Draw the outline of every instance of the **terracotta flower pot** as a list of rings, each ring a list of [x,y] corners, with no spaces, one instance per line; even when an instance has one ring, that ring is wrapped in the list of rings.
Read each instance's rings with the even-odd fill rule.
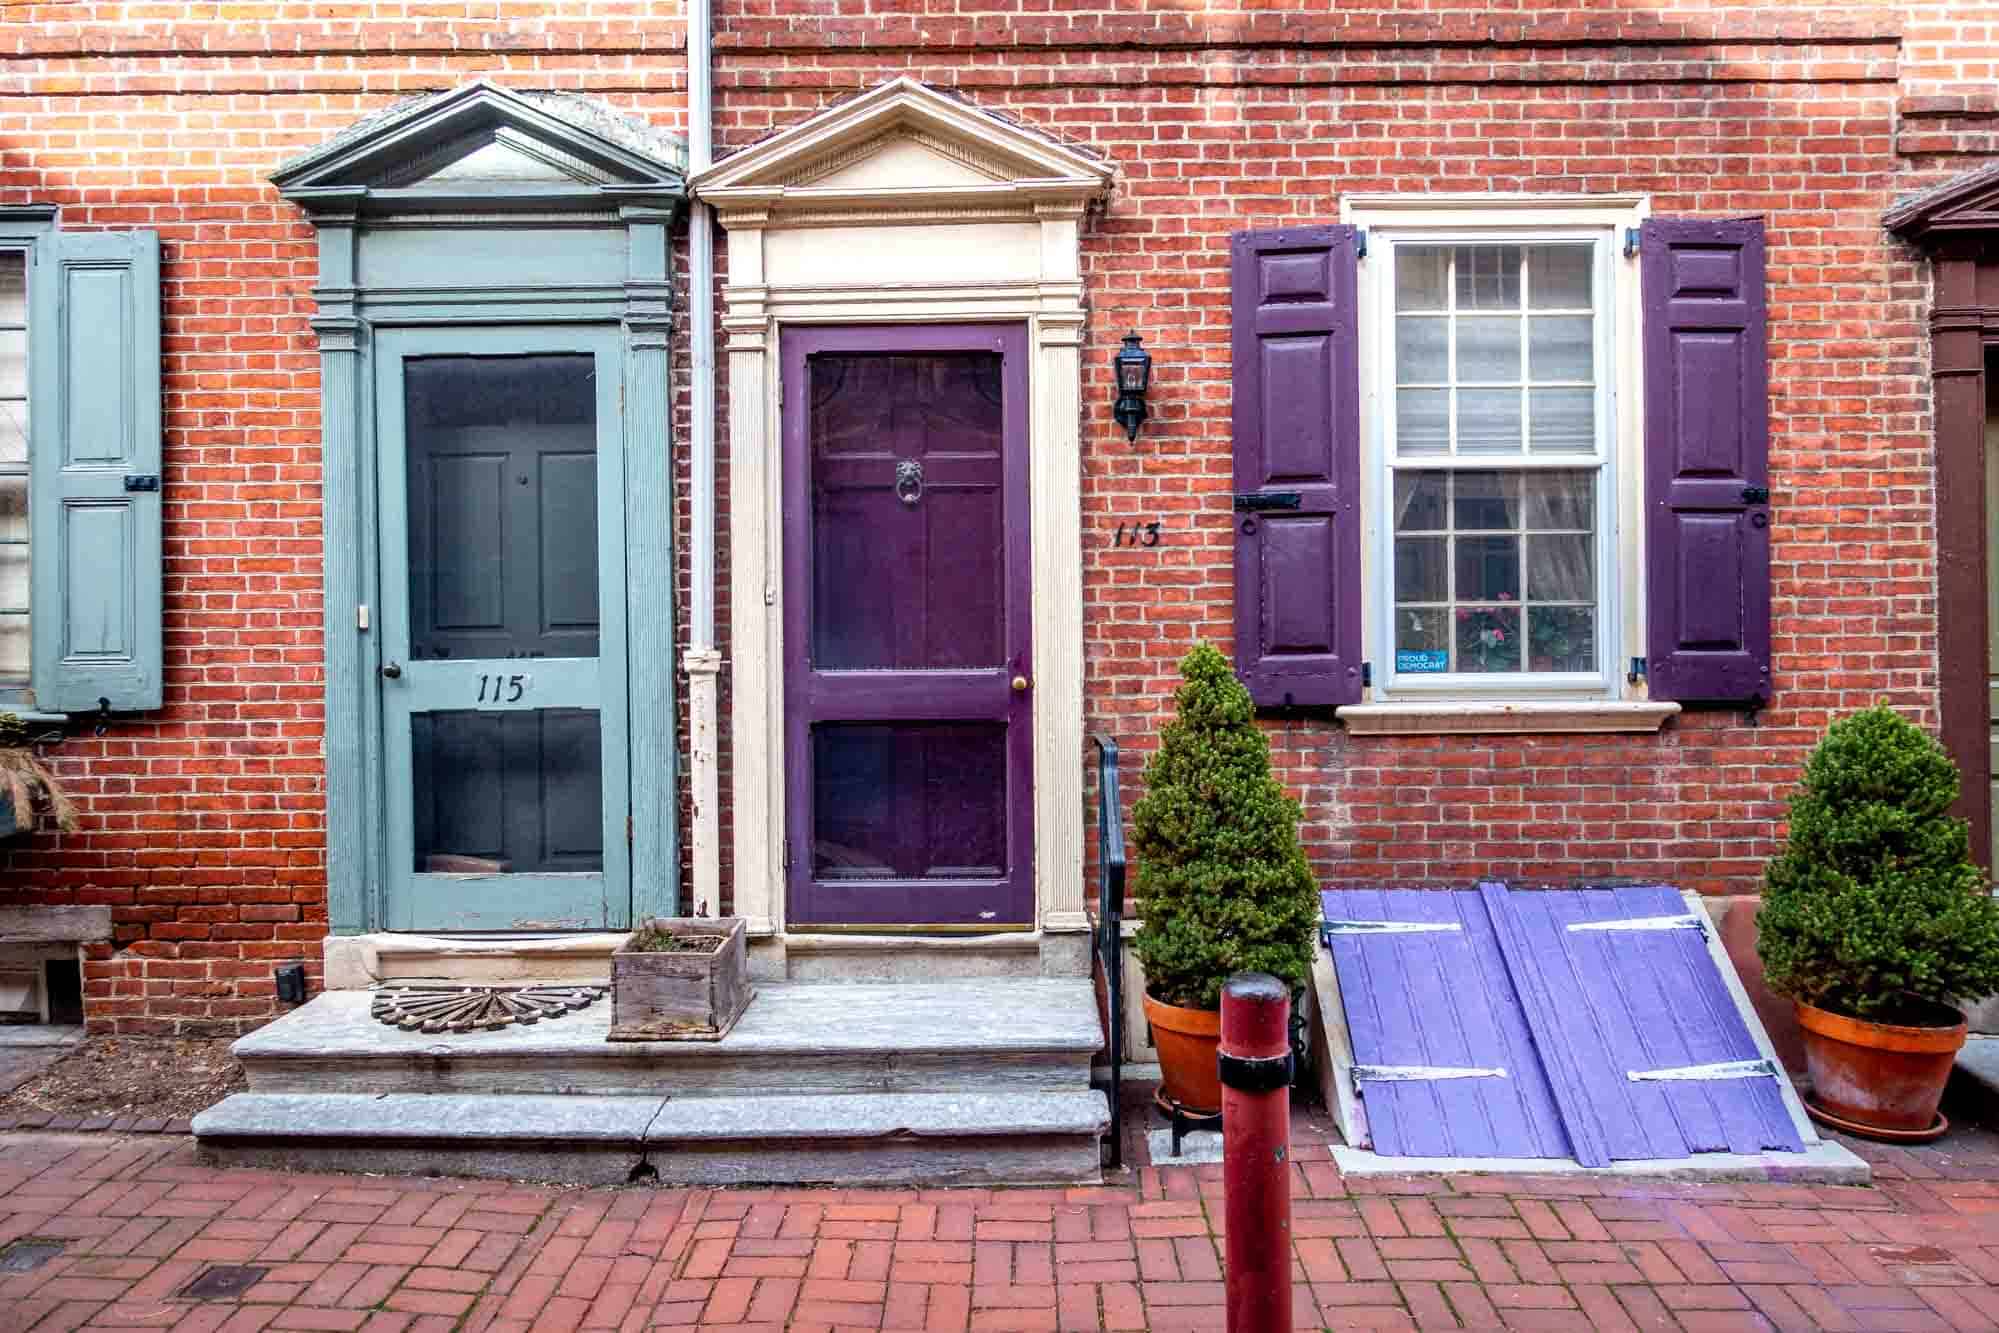
[[[1796,1001],[1815,1102],[1825,1110],[1847,1121],[1893,1131],[1924,1131],[1936,1122],[1938,1105],[1957,1053],[1966,1041],[1967,1023],[1960,1012],[1938,1005],[1938,1016],[1956,1020],[1946,1025],[1892,1025],[1851,1018]]]
[[[1177,1007],[1159,1002],[1148,992],[1143,997],[1144,1009],[1160,1059],[1165,1094],[1194,1112],[1217,1113],[1221,1105],[1221,1090],[1218,1073],[1219,1011]]]

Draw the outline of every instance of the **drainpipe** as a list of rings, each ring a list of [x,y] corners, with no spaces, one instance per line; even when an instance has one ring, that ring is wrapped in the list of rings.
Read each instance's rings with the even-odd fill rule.
[[[690,641],[684,657],[689,686],[692,811],[692,895],[682,906],[683,912],[717,914],[721,908],[719,864],[720,834],[718,728],[718,689],[721,660],[715,636],[715,544],[716,522],[715,436],[716,399],[713,285],[715,275],[711,210],[696,199],[689,209],[689,309],[692,372],[690,451]],[[687,45],[689,66],[689,175],[705,169],[712,162],[711,0],[689,0]]]

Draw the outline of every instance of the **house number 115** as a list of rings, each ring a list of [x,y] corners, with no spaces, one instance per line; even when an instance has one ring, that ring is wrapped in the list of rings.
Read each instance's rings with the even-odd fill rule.
[[[507,675],[480,675],[479,681],[478,703],[512,703],[520,701],[531,683],[531,676],[523,674]]]

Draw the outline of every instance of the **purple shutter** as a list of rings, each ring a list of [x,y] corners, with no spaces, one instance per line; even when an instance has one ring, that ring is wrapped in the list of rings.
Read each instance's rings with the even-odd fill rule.
[[[1232,247],[1233,398],[1235,512],[1235,645],[1237,670],[1259,707],[1323,707],[1359,702],[1361,695],[1358,370],[1356,336],[1356,232],[1351,226],[1315,226],[1236,233]]]
[[[1767,321],[1764,230],[1761,220],[1652,219],[1643,224],[1641,252],[1644,316],[1649,694],[1657,700],[1742,701],[1767,699],[1770,694],[1770,608]]]

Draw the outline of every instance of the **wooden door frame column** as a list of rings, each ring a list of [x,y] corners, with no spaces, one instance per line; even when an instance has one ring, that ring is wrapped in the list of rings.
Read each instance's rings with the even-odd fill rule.
[[[1953,812],[1969,821],[1972,855],[1981,866],[1992,868],[1988,592],[1985,435],[1987,348],[1999,347],[1999,168],[1987,166],[1897,204],[1883,220],[1889,230],[1920,248],[1932,262],[1931,340],[1937,559],[1937,666],[1941,741],[1958,766],[1963,786]]]

